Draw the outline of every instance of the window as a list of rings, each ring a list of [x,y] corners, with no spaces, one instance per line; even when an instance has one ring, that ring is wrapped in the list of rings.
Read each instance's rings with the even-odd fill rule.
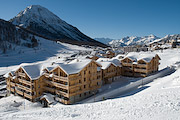
[[[97,81],[97,85],[100,85],[98,83]]]
[[[86,78],[84,78],[84,83],[86,80]]]
[[[86,88],[86,85],[84,85],[84,88]]]
[[[86,96],[86,93],[84,93],[84,96]]]
[[[79,80],[79,83],[81,83],[81,80]]]
[[[78,96],[81,97],[81,94]]]

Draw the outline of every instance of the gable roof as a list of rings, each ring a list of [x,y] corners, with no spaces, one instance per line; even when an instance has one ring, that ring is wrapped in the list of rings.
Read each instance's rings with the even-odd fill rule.
[[[148,63],[155,57],[157,56],[160,57],[156,54],[152,53],[147,52],[149,53],[142,52],[136,53],[138,52],[131,52],[129,53],[125,56],[123,60],[127,58],[131,59],[133,62],[138,62],[136,61],[142,60]]]
[[[101,62],[110,62],[116,66],[121,66],[121,61],[117,59],[115,57],[113,58],[109,59],[111,58],[100,58],[95,61],[99,63]],[[107,64],[108,63],[106,63],[106,64]]]
[[[104,62],[98,62],[102,67],[100,68],[104,70],[108,68],[111,64],[115,66],[117,65],[115,65],[111,62],[106,61]]]
[[[83,69],[90,63],[94,60],[88,59],[84,59],[80,60],[76,59],[72,61],[71,62],[66,64],[65,63],[61,63],[55,64],[58,66],[50,71],[52,71],[58,67],[60,67],[67,75],[74,74],[78,73]]]

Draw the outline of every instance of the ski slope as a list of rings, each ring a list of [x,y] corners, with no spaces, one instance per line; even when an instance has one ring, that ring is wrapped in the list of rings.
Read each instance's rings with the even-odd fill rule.
[[[180,54],[180,50],[176,49],[169,49],[171,50],[166,50],[161,53],[161,51],[156,51],[162,59],[160,67],[161,70],[169,66],[175,66],[170,68],[175,68],[173,72],[169,74],[163,75],[153,79],[153,81],[149,83],[132,90],[124,94],[111,97],[112,98],[106,100],[97,102],[80,104],[72,105],[63,105],[59,103],[54,104],[49,108],[41,108],[41,105],[37,103],[32,103],[28,101],[16,96],[12,96],[0,99],[0,119],[5,120],[37,120],[35,119],[44,120],[72,120],[70,119],[77,120],[111,120],[109,119],[116,120],[180,120],[179,112],[180,114]],[[125,77],[125,79],[132,81],[135,79],[129,78]],[[16,100],[16,105],[14,100]],[[25,107],[23,106],[25,102]]]

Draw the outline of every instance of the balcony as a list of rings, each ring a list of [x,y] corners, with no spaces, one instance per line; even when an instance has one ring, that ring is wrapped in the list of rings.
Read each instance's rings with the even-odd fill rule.
[[[145,69],[140,69],[134,68],[134,72],[147,73],[147,70]]]
[[[146,68],[147,66],[147,64],[136,64],[137,67]]]
[[[61,95],[65,97],[69,97],[69,94],[63,91],[57,90],[55,90],[55,93],[59,95]]]
[[[31,82],[24,79],[22,79],[18,78],[19,82],[29,85],[33,85],[33,83],[31,83]]]
[[[133,64],[131,63],[126,63],[122,62],[122,66],[133,66]]]
[[[76,90],[78,91],[71,92],[70,91],[69,96],[73,96],[81,93],[82,92],[84,91],[82,90]]]
[[[23,92],[17,89],[14,89],[17,91],[15,92],[23,96]]]
[[[112,72],[110,72],[105,74],[104,77],[104,78],[109,77],[114,77],[116,75],[116,71]]]
[[[73,84],[69,86],[70,89],[76,87],[78,87],[82,85],[82,83],[75,83],[77,84]]]
[[[44,76],[47,78],[49,78],[49,74],[48,73],[44,73]]]
[[[60,102],[65,104],[69,104],[69,101],[63,99],[58,97],[56,97],[56,100]]]
[[[26,74],[24,73],[20,73],[19,71],[18,76],[26,77]]]
[[[29,92],[33,92],[31,91],[33,90],[25,86],[21,85],[17,83],[16,82],[16,86],[21,89],[25,90]]]
[[[55,89],[53,88],[48,87],[44,87],[44,91],[45,90],[49,92],[54,93],[55,91]]]
[[[71,76],[70,81],[77,80],[81,80],[83,78],[80,76],[76,76],[78,77],[72,77]]]
[[[24,93],[24,97],[31,99],[33,98],[33,96],[26,93]]]
[[[12,92],[15,92],[15,89],[14,88],[10,88],[11,93]]]
[[[66,85],[55,82],[47,80],[44,80],[46,83],[59,88],[68,89],[68,85]]]
[[[91,80],[92,82],[101,81],[103,79],[100,78],[98,79]]]
[[[13,87],[15,87],[15,83],[11,82],[10,81],[10,85]]]
[[[53,74],[54,78],[54,79],[66,82],[68,82],[68,77],[65,77],[54,75]]]
[[[123,67],[123,70],[126,71],[133,71],[132,67]]]
[[[68,89],[68,85],[61,84],[56,82],[53,82],[54,86],[58,87],[59,88]]]

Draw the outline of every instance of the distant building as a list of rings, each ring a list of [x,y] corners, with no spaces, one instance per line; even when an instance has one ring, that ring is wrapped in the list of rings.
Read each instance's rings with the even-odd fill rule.
[[[147,51],[150,49],[146,46],[127,46],[123,48],[123,50],[125,53],[134,52]]]
[[[157,55],[151,54],[144,54],[140,53],[142,54],[134,53],[129,53],[125,58],[121,60],[122,66],[122,75],[126,76],[135,77],[145,77],[154,72],[158,71],[158,67],[160,63],[159,64],[160,57],[156,54]]]

